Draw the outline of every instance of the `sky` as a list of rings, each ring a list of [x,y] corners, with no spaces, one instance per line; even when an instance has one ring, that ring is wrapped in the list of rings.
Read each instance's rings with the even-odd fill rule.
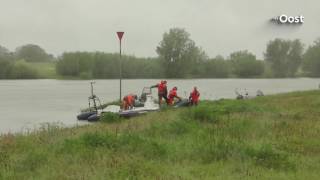
[[[0,0],[0,45],[14,51],[16,47],[26,44],[38,44],[48,52],[57,56],[67,51],[101,51],[114,53],[119,51],[119,43],[115,31],[124,31],[123,46],[123,53],[140,57],[157,57],[156,48],[162,39],[163,33],[168,32],[170,28],[183,28],[190,33],[190,38],[211,57],[218,55],[226,57],[234,51],[247,50],[255,54],[259,58],[263,58],[267,42],[276,38],[292,39],[299,38],[307,47],[320,37],[320,0],[270,0],[266,1],[250,0]],[[305,22],[301,25],[278,25],[270,23],[269,19],[282,14],[292,16],[303,15]]]

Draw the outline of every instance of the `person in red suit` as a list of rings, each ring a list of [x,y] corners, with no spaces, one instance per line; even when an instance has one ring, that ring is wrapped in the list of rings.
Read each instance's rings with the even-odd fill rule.
[[[180,100],[181,102],[181,98],[177,95],[177,89],[178,91],[177,87],[175,87],[171,90],[170,91],[168,97],[168,105],[173,105],[174,103],[174,98],[176,98]]]
[[[123,99],[122,104],[123,111],[124,110],[132,109],[134,105],[136,98],[137,100],[137,95],[132,94],[128,94],[130,95],[126,95]]]
[[[200,94],[198,90],[197,91],[197,87],[194,87],[193,91],[190,93],[189,99],[190,105],[198,105]]]
[[[153,88],[157,87],[158,89],[158,100],[160,106],[162,103],[162,99],[163,97],[168,104],[167,93],[167,82],[168,81],[164,80],[162,81],[156,85],[150,87]]]

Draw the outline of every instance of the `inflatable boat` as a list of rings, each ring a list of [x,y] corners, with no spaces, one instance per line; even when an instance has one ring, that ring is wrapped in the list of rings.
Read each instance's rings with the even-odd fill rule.
[[[121,106],[114,105],[110,105],[103,108],[102,107],[100,101],[97,96],[93,95],[93,91],[92,90],[92,94],[89,98],[89,108],[85,111],[80,113],[77,117],[78,120],[86,120],[90,122],[98,121],[100,118],[101,114],[108,112],[114,113],[119,115],[121,117],[131,117],[141,115],[151,111],[155,111],[159,110],[159,106],[154,100],[151,93],[151,89],[148,87],[144,87],[141,95],[138,102],[136,100],[134,107],[131,109],[127,110],[123,110],[119,107]],[[91,107],[91,104],[93,104],[93,107]],[[99,107],[97,104],[100,103]]]

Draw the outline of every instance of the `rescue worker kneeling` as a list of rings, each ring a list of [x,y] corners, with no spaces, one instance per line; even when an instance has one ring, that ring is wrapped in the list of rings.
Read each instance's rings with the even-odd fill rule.
[[[122,109],[125,110],[132,109],[134,106],[135,100],[137,99],[137,95],[131,94],[128,95],[123,98],[122,105]]]
[[[190,93],[189,99],[190,105],[198,105],[200,94],[198,90],[197,91],[197,87],[194,87],[193,91]]]
[[[172,88],[172,90],[170,90],[168,97],[168,105],[173,105],[174,103],[174,98],[180,99],[178,100],[181,101],[181,99],[177,94],[177,89],[178,91],[177,87],[173,87],[175,88]]]

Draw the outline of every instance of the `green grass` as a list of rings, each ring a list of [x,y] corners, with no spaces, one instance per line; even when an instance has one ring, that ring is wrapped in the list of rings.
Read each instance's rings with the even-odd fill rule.
[[[26,135],[2,135],[0,139],[0,179],[319,179],[320,173],[320,91],[306,91],[262,97],[250,100],[236,100],[204,101],[197,107],[174,109],[167,109],[131,119],[119,119],[109,114],[105,116],[104,121],[85,126],[70,128],[62,128],[53,125],[45,126],[40,130]]]

